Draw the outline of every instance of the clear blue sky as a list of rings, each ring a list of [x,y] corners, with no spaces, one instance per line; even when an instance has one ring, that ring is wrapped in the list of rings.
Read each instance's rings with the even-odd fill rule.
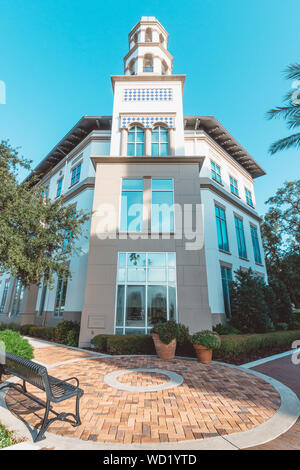
[[[268,156],[268,147],[272,141],[287,134],[284,122],[265,120],[265,114],[268,109],[281,103],[282,97],[290,88],[290,83],[283,79],[282,71],[290,62],[300,62],[299,43],[300,0],[164,0],[129,0],[125,1],[77,0],[1,0],[0,19],[0,79],[5,81],[7,88],[7,105],[0,105],[0,138],[9,138],[13,146],[20,146],[22,154],[37,164],[79,119],[83,115],[110,115],[112,111],[112,95],[110,74],[123,74],[123,57],[128,51],[127,34],[142,16],[156,16],[170,34],[169,49],[174,57],[174,73],[187,74],[184,96],[184,114],[214,115],[268,172],[267,176],[258,179],[256,185],[257,209],[262,214],[265,210],[264,201],[286,180],[299,179],[300,169],[299,151],[293,150],[283,152],[274,157]]]

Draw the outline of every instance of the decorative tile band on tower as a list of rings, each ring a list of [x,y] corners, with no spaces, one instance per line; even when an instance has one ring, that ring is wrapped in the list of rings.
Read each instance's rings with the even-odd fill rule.
[[[130,88],[124,90],[123,95],[123,100],[126,101],[173,101],[172,88]]]
[[[121,118],[121,128],[126,128],[133,122],[137,122],[141,123],[142,126],[148,128],[152,127],[156,122],[162,122],[166,124],[169,128],[173,128],[174,126],[174,118],[169,116],[131,116],[127,117],[127,116]]]

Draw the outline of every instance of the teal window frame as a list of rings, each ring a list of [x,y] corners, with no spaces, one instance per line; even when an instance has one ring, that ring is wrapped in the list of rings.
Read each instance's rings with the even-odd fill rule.
[[[59,179],[57,183],[57,192],[56,197],[59,197],[61,195],[62,191],[63,181],[63,177]]]
[[[245,237],[244,230],[243,221],[240,217],[234,216],[235,222],[235,226],[237,239],[238,249],[239,256],[242,258],[247,259],[247,253]]]
[[[2,295],[0,310],[0,314],[2,314],[4,312],[7,299],[8,296],[9,284],[10,281],[9,280],[5,280],[4,287]]]
[[[122,181],[120,212],[120,232],[125,233],[141,233],[143,230],[143,191],[144,185],[143,178],[123,178]],[[131,214],[131,208],[135,208],[133,207],[136,206],[137,211]],[[134,223],[135,226],[133,231],[129,226]]]
[[[250,207],[254,207],[252,196],[252,192],[246,188],[245,189],[245,194],[246,202]]]
[[[217,230],[218,246],[220,250],[227,252],[229,252],[229,242],[228,235],[226,218],[226,214],[225,209],[222,208],[216,204],[215,207],[215,211]]]
[[[211,175],[212,179],[219,183],[220,184],[222,184],[222,178],[221,171],[221,167],[215,163],[215,162],[211,160],[210,162],[211,164]]]
[[[258,229],[254,225],[250,224],[251,237],[252,241],[253,250],[255,262],[256,263],[260,265],[262,265],[262,259],[259,241]]]
[[[130,127],[128,132],[127,147],[127,156],[144,156],[145,150],[145,134],[143,126],[135,125],[131,127]]]
[[[153,127],[152,132],[152,143],[151,152],[152,156],[168,156],[169,141],[168,130],[167,128],[161,125],[157,125]]]
[[[233,280],[232,277],[232,269],[221,265],[221,277],[223,293],[224,305],[225,314],[228,321],[231,317],[231,310],[230,295],[231,285]]]
[[[231,176],[230,177],[230,190],[233,195],[234,193],[234,195],[239,197],[238,182],[236,179]]]
[[[151,182],[151,232],[156,233],[174,233],[175,229],[175,220],[174,197],[174,180],[171,178],[153,178]],[[168,206],[169,210],[168,214],[169,218],[165,218],[163,209],[164,205]]]
[[[63,314],[65,307],[66,296],[68,283],[68,279],[64,280],[60,277],[58,277],[56,294],[55,298],[54,311],[54,317],[59,317],[60,319],[63,315]]]
[[[82,165],[82,162],[79,163],[79,164],[74,167],[71,171],[71,186],[73,186],[79,182],[80,181]]]

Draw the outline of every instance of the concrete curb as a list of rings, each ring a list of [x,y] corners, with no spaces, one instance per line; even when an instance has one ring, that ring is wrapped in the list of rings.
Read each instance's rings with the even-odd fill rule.
[[[204,439],[205,440],[182,441],[174,443],[152,444],[135,444],[101,443],[85,441],[79,439],[66,437],[47,432],[44,440],[38,444],[31,444],[39,448],[54,448],[57,450],[73,449],[71,450],[234,450],[243,449],[263,444],[276,438],[287,431],[297,420],[300,415],[300,401],[294,392],[289,388],[280,382],[261,373],[239,366],[230,365],[225,363],[218,363],[225,366],[235,368],[244,372],[258,377],[270,384],[275,388],[280,395],[281,401],[281,405],[275,414],[265,422],[248,431]],[[27,439],[32,439],[32,431],[20,420],[10,413],[6,406],[5,399],[5,392],[0,392],[1,420],[4,425],[9,429],[15,431],[17,437],[21,435]]]

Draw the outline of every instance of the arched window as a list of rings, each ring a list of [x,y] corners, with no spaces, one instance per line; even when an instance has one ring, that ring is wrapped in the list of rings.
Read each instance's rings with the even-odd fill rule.
[[[143,71],[146,72],[153,72],[153,59],[151,55],[150,54],[146,54],[144,57],[143,67]]]
[[[136,125],[132,127],[131,127],[128,133],[128,137],[127,154],[129,156],[143,156],[144,154],[144,131],[142,127]]]
[[[135,75],[135,59],[132,59],[129,64],[129,74],[131,75]]]
[[[159,39],[160,43],[164,46],[164,41],[165,43],[164,39],[164,36],[161,34],[160,33]]]
[[[168,154],[168,130],[164,127],[159,125],[154,128],[153,127],[152,136],[152,156],[167,156]]]
[[[151,28],[147,28],[145,34],[145,42],[152,42],[152,32]]]
[[[163,59],[162,64],[162,75],[167,75],[168,73],[168,67],[165,61]]]

